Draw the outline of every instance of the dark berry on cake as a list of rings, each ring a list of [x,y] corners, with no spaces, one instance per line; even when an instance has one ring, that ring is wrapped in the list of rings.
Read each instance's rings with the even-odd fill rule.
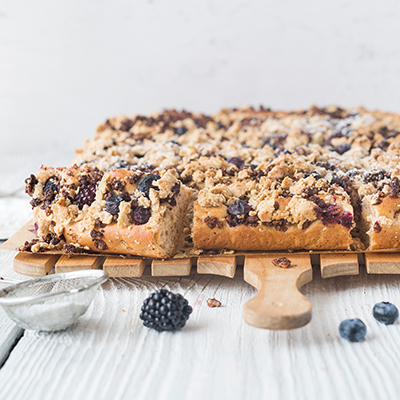
[[[151,211],[150,209],[139,206],[133,210],[133,218],[135,225],[142,225],[147,223],[151,216]]]
[[[78,206],[79,209],[82,210],[85,204],[89,206],[94,202],[96,193],[96,185],[94,184],[89,184],[89,185],[81,187],[78,193],[75,198],[75,202]]]
[[[338,145],[335,149],[335,151],[341,155],[343,155],[343,154],[351,149],[351,145],[347,143],[345,143]]]
[[[150,189],[152,188],[156,190],[158,190],[158,188],[153,185],[153,182],[158,180],[161,178],[160,175],[150,174],[148,174],[141,179],[138,185],[138,190],[142,192],[147,196],[145,197],[149,197]]]
[[[251,209],[250,205],[245,202],[245,201],[238,199],[229,205],[228,209],[228,213],[232,215],[236,215],[247,214],[249,213]]]
[[[116,195],[111,195],[106,201],[106,203],[105,210],[113,216],[118,215],[119,211],[119,206],[122,201],[124,201],[124,199],[122,196]]]
[[[181,136],[185,134],[188,130],[185,126],[182,126],[175,128],[174,131],[176,135]]]
[[[51,178],[47,180],[43,188],[43,192],[44,196],[45,199],[50,202],[54,200],[55,197],[58,192],[58,188],[57,184],[53,181],[53,178]]]
[[[228,163],[233,164],[238,168],[240,169],[244,164],[244,160],[239,157],[232,157],[227,160]]]

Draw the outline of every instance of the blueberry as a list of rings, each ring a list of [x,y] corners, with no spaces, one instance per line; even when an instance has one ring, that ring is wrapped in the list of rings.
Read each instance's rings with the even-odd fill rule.
[[[306,177],[310,176],[314,177],[315,180],[319,180],[323,178],[322,177],[318,172],[314,171],[308,174],[306,174]]]
[[[109,168],[110,170],[119,169],[126,169],[130,166],[129,165],[126,161],[122,160],[119,160],[121,161],[116,162],[113,166]]]
[[[348,319],[341,322],[339,329],[340,336],[347,340],[351,342],[358,342],[365,337],[367,330],[366,326],[358,317],[353,319]]]
[[[151,216],[151,211],[150,209],[139,206],[133,210],[133,218],[135,225],[142,225],[147,223]]]
[[[230,157],[232,158],[228,158],[227,161],[228,163],[233,164],[239,169],[244,165],[244,160],[239,157]]]
[[[386,325],[390,325],[392,324],[398,319],[399,315],[399,311],[397,307],[393,304],[388,302],[380,302],[382,303],[377,303],[373,308],[373,315],[376,320]]]
[[[54,192],[58,193],[58,188],[57,184],[52,181],[51,179],[55,177],[52,177],[47,180],[43,188],[43,191],[44,193],[48,191]]]
[[[222,122],[217,122],[217,124],[220,130],[221,129],[226,129],[226,126],[221,123]]]
[[[247,214],[251,211],[251,208],[249,204],[242,200],[238,199],[229,205],[228,209],[228,213],[232,215],[236,215]]]
[[[55,197],[58,192],[58,187],[56,183],[51,180],[55,178],[56,177],[50,177],[46,182],[43,188],[43,192],[46,200],[50,201],[49,202],[53,201]]]
[[[176,135],[181,136],[187,132],[189,130],[184,126],[179,126],[181,127],[174,128],[174,131]]]
[[[118,215],[119,211],[119,207],[120,203],[125,199],[121,196],[117,195],[111,195],[106,201],[105,210],[112,215]]]
[[[150,189],[151,188],[158,190],[158,187],[153,186],[153,182],[158,180],[161,178],[160,175],[150,174],[148,174],[141,179],[138,185],[138,190],[142,192],[147,196],[145,197],[149,197]]]
[[[338,145],[335,149],[335,151],[341,155],[350,150],[351,149],[351,145],[347,143],[345,143]]]

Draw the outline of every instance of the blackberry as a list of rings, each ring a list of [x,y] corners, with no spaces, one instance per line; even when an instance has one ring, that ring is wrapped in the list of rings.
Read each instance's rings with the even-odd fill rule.
[[[239,157],[232,157],[228,159],[227,158],[227,162],[234,165],[239,169],[244,165],[244,160]]]
[[[188,305],[188,301],[179,294],[174,294],[164,289],[159,289],[153,293],[145,300],[141,309],[140,319],[142,319],[144,326],[157,330],[158,332],[167,331],[173,331],[184,327],[187,320],[192,312],[192,307]]]
[[[231,215],[235,215],[248,214],[251,209],[250,205],[244,201],[239,199],[237,200],[236,200],[228,206],[228,213]]]
[[[339,327],[339,332],[341,337],[351,342],[358,342],[364,338],[366,334],[367,330],[366,326],[363,321],[357,318],[353,319],[349,319],[342,321]]]
[[[124,201],[124,199],[122,196],[116,195],[112,195],[106,200],[105,211],[106,211],[112,215],[118,215],[119,213],[119,206],[122,201]]]
[[[149,197],[150,189],[151,188],[156,189],[154,190],[159,190],[158,187],[153,186],[153,182],[158,180],[162,177],[159,176],[161,175],[149,174],[145,176],[139,181],[138,188],[138,190],[142,192],[147,196],[145,197]]]
[[[92,204],[95,199],[96,191],[96,185],[94,184],[89,184],[89,185],[81,187],[78,193],[75,197],[75,202],[78,206],[78,207],[81,211],[82,209],[85,204],[89,206]]]
[[[373,315],[376,320],[386,325],[388,325],[392,324],[398,319],[399,315],[399,311],[397,307],[393,304],[388,302],[380,302],[382,303],[377,303],[373,308]]]

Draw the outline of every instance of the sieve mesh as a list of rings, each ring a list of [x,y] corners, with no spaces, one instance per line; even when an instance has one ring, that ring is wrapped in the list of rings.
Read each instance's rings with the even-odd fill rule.
[[[85,270],[51,275],[16,284],[8,287],[0,291],[0,304],[11,318],[20,325],[26,329],[52,331],[64,329],[76,322],[79,317],[84,314],[92,301],[98,286],[105,282],[108,277],[107,272],[100,270]]]
[[[81,290],[88,287],[97,277],[79,277],[77,278],[71,278],[58,281],[46,282],[33,280],[35,281],[31,282],[28,281],[8,288],[3,289],[3,298],[17,298],[37,296],[42,294],[55,293],[65,291],[69,291],[73,289]]]

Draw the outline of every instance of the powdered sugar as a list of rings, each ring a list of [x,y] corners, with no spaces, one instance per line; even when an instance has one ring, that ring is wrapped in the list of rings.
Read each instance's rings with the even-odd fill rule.
[[[13,312],[13,319],[18,321],[19,324],[27,329],[41,330],[57,330],[64,329],[74,323],[80,316],[84,314],[87,308],[87,304],[83,304],[71,302],[62,301],[58,302],[48,303],[48,302],[30,305],[15,306]]]

